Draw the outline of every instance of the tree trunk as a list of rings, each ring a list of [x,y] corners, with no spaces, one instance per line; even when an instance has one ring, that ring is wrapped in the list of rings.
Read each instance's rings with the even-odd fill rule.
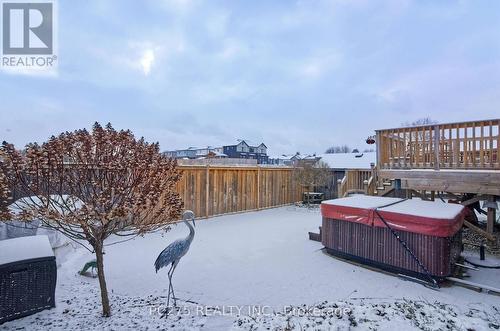
[[[110,307],[107,289],[104,272],[103,257],[103,242],[99,243],[96,243],[95,248],[94,246],[96,256],[97,268],[98,277],[100,286],[101,297],[102,307],[102,313],[104,317],[108,317],[111,315],[110,311]]]

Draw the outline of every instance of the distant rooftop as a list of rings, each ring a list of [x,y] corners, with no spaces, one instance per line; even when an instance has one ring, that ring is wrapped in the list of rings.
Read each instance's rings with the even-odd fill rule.
[[[365,152],[363,153],[345,153],[323,154],[316,156],[321,157],[321,161],[327,163],[330,168],[341,169],[370,169],[370,163],[376,163],[376,152]]]

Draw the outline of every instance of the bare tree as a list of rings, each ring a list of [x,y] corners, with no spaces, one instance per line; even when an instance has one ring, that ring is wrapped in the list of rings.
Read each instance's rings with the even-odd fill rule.
[[[315,163],[304,163],[299,167],[294,168],[293,176],[295,181],[300,185],[307,189],[315,191],[318,187],[322,187],[327,185],[329,180],[331,176],[331,172],[328,165],[324,161],[319,161]]]
[[[433,120],[429,117],[425,117],[425,118],[418,119],[412,122],[408,122],[402,123],[402,126],[405,127],[426,126],[437,124],[438,122]],[[428,140],[430,139],[430,133],[429,131],[423,132],[424,131],[419,131],[415,133],[414,133],[419,141]]]
[[[97,122],[90,133],[85,130],[63,133],[57,137],[53,137],[41,145],[33,144],[28,145],[24,153],[17,151],[13,145],[4,142],[0,148],[0,207],[0,220],[14,219],[24,221],[40,220],[44,226],[57,230],[95,254],[102,301],[102,312],[104,316],[110,316],[110,307],[104,272],[104,242],[110,235],[127,236],[137,236],[172,223],[179,219],[182,202],[174,187],[181,176],[175,161],[160,154],[158,144],[146,143],[143,138],[136,140],[130,131],[115,131],[109,123],[104,129]],[[12,190],[24,193],[24,198],[12,202]],[[8,203],[12,203],[10,208],[5,207]]]
[[[429,117],[425,117],[425,118],[418,119],[412,122],[407,122],[400,124],[404,127],[422,126],[429,125],[437,124],[438,122],[433,120]]]
[[[325,152],[326,154],[343,153],[349,153],[351,152],[351,148],[347,145],[343,145],[339,146],[332,146],[328,148]]]

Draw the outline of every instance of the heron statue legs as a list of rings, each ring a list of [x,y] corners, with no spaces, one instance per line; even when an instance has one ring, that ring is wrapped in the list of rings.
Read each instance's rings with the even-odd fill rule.
[[[167,298],[167,314],[169,309],[170,297],[172,293],[173,305],[175,308],[177,305],[177,299],[175,296],[174,290],[173,286],[172,281],[173,274],[178,263],[178,261],[174,261],[171,266],[170,270],[168,272],[169,284],[169,288]]]

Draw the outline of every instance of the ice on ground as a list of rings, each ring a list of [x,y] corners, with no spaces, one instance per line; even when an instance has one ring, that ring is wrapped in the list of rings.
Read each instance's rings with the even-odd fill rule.
[[[391,276],[338,260],[323,253],[321,243],[308,240],[308,231],[317,231],[321,221],[319,209],[296,208],[292,206],[213,218],[196,222],[196,234],[190,250],[178,265],[174,277],[175,292],[180,299],[180,309],[174,312],[166,319],[160,319],[157,311],[164,308],[168,286],[167,270],[161,269],[156,275],[153,264],[158,254],[171,242],[188,234],[188,230],[182,222],[167,233],[159,232],[107,247],[105,257],[105,271],[112,304],[112,318],[100,318],[99,284],[96,278],[83,277],[77,274],[84,264],[95,257],[81,248],[64,247],[64,251],[56,251],[59,264],[56,297],[56,308],[1,325],[0,330],[21,329],[29,330],[108,329],[153,329],[196,330],[265,329],[270,325],[280,325],[286,317],[278,315],[286,307],[316,307],[346,304],[353,312],[340,318],[325,318],[325,323],[331,323],[340,330],[349,329],[354,322],[361,329],[387,328],[438,330],[445,326],[458,330],[465,330],[471,325],[477,330],[498,326],[499,297],[455,286],[444,287],[437,291]],[[471,271],[469,280],[499,286],[500,270]],[[245,314],[227,313],[228,307],[267,307],[267,314]],[[297,330],[323,317],[298,315],[291,318]],[[111,243],[123,238],[112,238]]]

